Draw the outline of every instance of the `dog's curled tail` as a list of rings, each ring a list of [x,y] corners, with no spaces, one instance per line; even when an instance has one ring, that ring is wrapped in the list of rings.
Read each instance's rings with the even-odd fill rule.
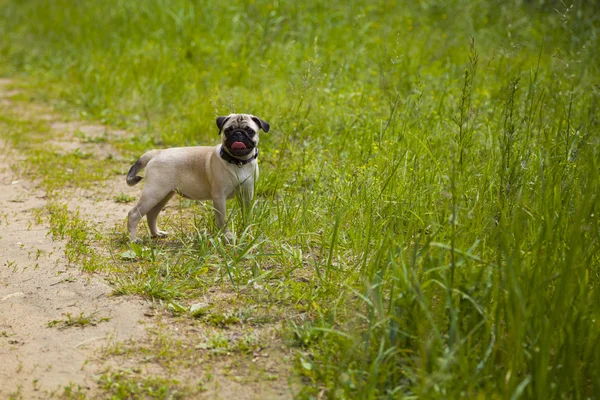
[[[145,168],[148,163],[156,153],[158,150],[152,150],[147,152],[140,157],[131,167],[126,177],[126,181],[129,186],[134,186],[142,180],[142,177],[136,175],[141,170]]]

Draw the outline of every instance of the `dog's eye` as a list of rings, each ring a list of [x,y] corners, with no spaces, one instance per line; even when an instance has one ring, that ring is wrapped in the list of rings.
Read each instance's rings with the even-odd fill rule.
[[[247,129],[246,132],[250,137],[253,137],[255,135],[255,131],[254,131],[251,129]]]

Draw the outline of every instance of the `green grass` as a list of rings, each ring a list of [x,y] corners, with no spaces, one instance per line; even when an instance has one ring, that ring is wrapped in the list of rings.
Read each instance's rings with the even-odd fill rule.
[[[600,396],[600,256],[598,210],[600,179],[598,7],[585,2],[531,1],[485,2],[453,1],[321,3],[280,1],[218,2],[179,0],[56,1],[50,9],[38,1],[5,0],[0,7],[0,71],[25,83],[34,101],[47,101],[61,111],[135,132],[133,139],[105,139],[133,160],[147,148],[217,143],[215,116],[237,111],[255,113],[271,123],[272,131],[261,135],[261,173],[253,215],[246,219],[232,201],[230,223],[238,238],[232,247],[211,234],[211,209],[182,202],[165,222],[175,239],[130,246],[123,238],[94,238],[112,253],[108,267],[119,294],[141,294],[165,303],[175,314],[192,319],[199,317],[191,308],[194,299],[215,287],[237,299],[199,316],[208,325],[259,324],[285,320],[284,335],[297,354],[297,373],[304,377],[300,397],[363,398],[592,398]],[[33,176],[40,164],[57,163],[45,186],[51,192],[73,183],[69,170],[84,175],[81,185],[106,179],[106,162],[76,153],[59,155],[33,149],[28,153]],[[34,128],[4,120],[10,140],[27,148],[35,139],[25,140],[23,131]],[[73,217],[68,235],[87,249],[89,231]],[[120,376],[106,389],[116,394],[129,380]]]
[[[118,203],[129,203],[135,201],[135,198],[126,194],[125,194],[122,192],[121,192],[115,197],[114,201]]]
[[[134,371],[124,370],[114,373],[107,373],[102,375],[99,380],[101,387],[115,399],[132,398],[161,399],[181,399],[186,398],[186,389],[172,389],[179,386],[180,382],[167,380],[157,377],[141,377]]]
[[[102,322],[106,322],[111,319],[108,317],[99,317],[96,312],[88,314],[82,312],[77,316],[73,316],[69,313],[66,313],[64,320],[53,320],[47,323],[47,327],[57,327],[60,329],[64,329],[74,327],[84,328],[88,326],[94,326]]]

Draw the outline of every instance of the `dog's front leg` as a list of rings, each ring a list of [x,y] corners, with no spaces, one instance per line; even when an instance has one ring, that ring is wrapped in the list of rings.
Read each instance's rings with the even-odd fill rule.
[[[216,224],[217,228],[222,231],[226,241],[230,243],[233,239],[233,235],[227,228],[225,221],[226,221],[226,200],[225,196],[220,196],[218,197],[213,197],[213,206],[215,210],[215,214]]]
[[[244,216],[247,216],[251,209],[252,205],[252,200],[254,196],[254,184],[243,184],[237,189],[237,193],[238,197],[241,201],[242,211]]]
[[[213,196],[213,205],[215,212],[216,225],[219,230],[225,230],[226,206],[226,200],[225,196]]]

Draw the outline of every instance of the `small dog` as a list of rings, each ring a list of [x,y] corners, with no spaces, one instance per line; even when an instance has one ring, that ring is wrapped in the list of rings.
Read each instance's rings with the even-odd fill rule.
[[[244,206],[249,206],[254,194],[254,185],[259,173],[257,158],[258,154],[259,130],[269,132],[270,124],[258,117],[247,114],[232,114],[216,118],[216,123],[222,138],[222,143],[214,147],[208,146],[183,147],[148,151],[139,158],[129,170],[126,181],[131,187],[143,179],[135,174],[146,167],[146,180],[139,202],[128,214],[128,229],[132,241],[139,243],[136,233],[137,226],[145,214],[152,237],[163,237],[168,233],[157,229],[157,216],[175,193],[192,200],[213,200],[217,228],[225,230],[226,200],[234,197],[236,193],[240,193]]]

